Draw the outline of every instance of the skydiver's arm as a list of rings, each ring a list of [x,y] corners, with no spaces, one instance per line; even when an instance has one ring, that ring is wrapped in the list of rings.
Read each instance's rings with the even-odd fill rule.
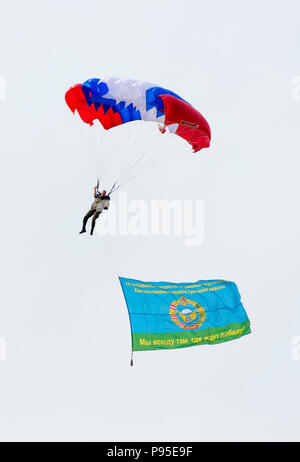
[[[98,197],[97,196],[97,187],[98,186],[94,187],[94,198]]]

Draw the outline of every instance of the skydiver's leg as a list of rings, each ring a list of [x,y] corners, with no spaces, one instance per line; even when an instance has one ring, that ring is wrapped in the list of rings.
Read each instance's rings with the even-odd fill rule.
[[[79,234],[81,234],[85,232],[86,232],[86,226],[88,219],[94,215],[95,211],[94,209],[90,209],[85,216],[84,215],[82,229]]]
[[[90,235],[93,235],[93,232],[95,227],[96,221],[99,216],[101,212],[95,212],[93,218],[91,228]]]

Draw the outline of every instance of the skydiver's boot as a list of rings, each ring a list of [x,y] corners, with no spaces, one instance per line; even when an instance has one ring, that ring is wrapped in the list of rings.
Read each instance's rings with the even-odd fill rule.
[[[85,216],[84,215],[82,229],[79,234],[85,233],[86,231],[86,225],[89,218],[94,215],[95,211],[96,210],[93,209],[89,210]]]
[[[97,218],[98,218],[101,212],[98,212],[94,213],[94,214],[91,227],[90,235],[93,235],[94,230]]]

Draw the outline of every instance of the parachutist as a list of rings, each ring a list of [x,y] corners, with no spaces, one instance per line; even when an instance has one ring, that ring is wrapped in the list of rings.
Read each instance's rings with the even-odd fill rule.
[[[97,186],[95,187],[94,188],[94,197],[95,199],[91,206],[91,208],[86,214],[83,219],[83,224],[82,229],[79,234],[81,234],[86,232],[86,225],[89,218],[93,217],[92,220],[90,235],[93,235],[93,233],[95,226],[97,218],[99,217],[103,210],[107,210],[109,207],[110,196],[106,194],[106,190],[104,190],[100,193]]]

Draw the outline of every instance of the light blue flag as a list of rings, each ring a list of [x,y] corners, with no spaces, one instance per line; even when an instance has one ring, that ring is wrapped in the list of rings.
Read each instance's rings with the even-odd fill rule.
[[[129,313],[132,335],[132,351],[177,348],[203,344],[213,344],[233,340],[250,333],[250,322],[241,301],[240,295],[235,283],[223,280],[200,280],[194,283],[148,282],[120,277],[121,284]]]

